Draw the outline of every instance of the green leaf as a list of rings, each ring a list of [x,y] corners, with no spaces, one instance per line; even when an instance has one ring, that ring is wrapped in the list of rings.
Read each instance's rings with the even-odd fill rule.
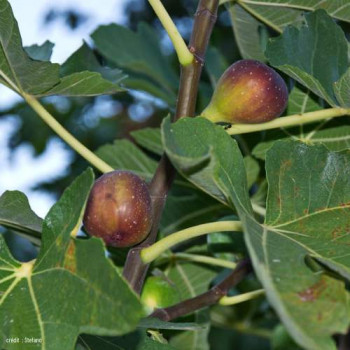
[[[286,140],[289,139],[298,140],[310,144],[314,144],[323,143],[329,150],[339,151],[349,148],[350,144],[349,127],[345,125],[341,127],[337,127],[320,130],[324,123],[324,122],[311,127],[313,128],[301,126],[298,128],[294,128],[286,130],[269,131],[266,135],[265,140],[256,145],[252,152],[255,157],[265,160],[266,153],[273,145],[276,141],[282,139]],[[287,115],[295,114],[299,114],[316,111],[322,109],[315,99],[315,97],[307,90],[306,92],[296,86],[293,89],[289,96],[287,111]]]
[[[262,50],[259,31],[260,22],[239,5],[238,4],[234,4],[227,7],[230,15],[234,33],[237,44],[240,51],[241,56],[245,59],[255,59],[260,61],[264,61],[266,60]]]
[[[182,118],[174,124],[170,123],[169,117],[165,119],[162,125],[162,132],[163,144],[166,152],[180,173],[191,182],[221,202],[229,206],[233,206],[232,198],[237,197],[243,200],[242,206],[251,212],[251,204],[246,194],[247,190],[246,172],[240,151],[235,140],[230,137],[220,126],[214,126],[211,122],[204,118],[199,117],[197,118]]]
[[[330,150],[335,151],[340,151],[345,150],[350,148],[350,126],[346,125],[342,126],[321,130],[312,130],[308,132],[303,135],[300,135],[285,137],[279,133],[271,135],[271,140],[259,143],[253,150],[253,155],[258,158],[265,160],[267,151],[273,146],[276,141],[282,138],[286,140],[291,139],[298,140],[307,144],[322,144]]]
[[[47,40],[41,45],[39,45],[35,44],[28,47],[23,48],[31,58],[35,60],[42,61],[50,61],[54,45],[53,43]]]
[[[188,299],[205,292],[208,288],[210,282],[216,274],[216,272],[205,267],[189,263],[181,263],[177,262],[169,271],[168,277],[177,287],[181,294],[182,299]],[[209,345],[207,340],[209,331],[209,326],[210,324],[208,319],[207,310],[203,310],[195,313],[195,322],[202,325],[203,329],[192,331],[185,331],[171,338],[170,343],[172,345],[177,349],[188,350],[209,350]]]
[[[306,22],[299,30],[295,27],[288,27],[281,36],[271,41],[268,45],[266,53],[268,59],[272,65],[281,70],[327,101],[330,105],[335,106],[337,103],[333,89],[333,84],[344,74],[348,67],[348,45],[343,31],[323,10],[319,10],[314,13],[305,15]],[[330,55],[329,52],[336,52],[337,54]]]
[[[167,199],[161,220],[160,229],[161,234],[164,236],[189,227],[201,224],[204,222],[210,222],[216,219],[228,209],[220,203],[219,203],[209,196],[198,190],[193,186],[187,187],[176,185],[172,190]]]
[[[121,70],[117,69],[111,69],[107,67],[103,67],[99,62],[97,58],[91,48],[84,42],[82,46],[67,59],[63,64],[60,69],[60,73],[62,77],[69,75],[80,72],[87,71],[96,72],[100,73],[103,78],[115,84],[120,82],[127,77]]]
[[[339,127],[331,128],[323,130],[317,131],[309,138],[310,143],[316,144],[320,143],[324,145],[330,150],[334,151],[338,151],[345,150],[350,148],[350,126],[345,125]]]
[[[295,24],[301,21],[302,16],[303,12],[299,9],[278,7],[270,7],[252,4],[248,4],[244,2],[240,2],[241,6],[249,13],[253,16],[257,18],[263,23],[280,33],[282,32],[284,28],[291,24]]]
[[[124,81],[126,87],[143,90],[151,93],[158,97],[165,98],[165,101],[170,102],[174,105],[176,98],[176,91],[178,84],[178,79],[167,58],[162,54],[157,33],[150,26],[145,23],[141,23],[138,27],[138,31],[134,32],[129,29],[119,25],[114,24],[99,27],[92,35],[95,45],[102,55],[117,67],[122,68],[130,77]]]
[[[52,95],[73,96],[95,96],[105,94],[113,94],[117,92],[124,91],[119,86],[107,80],[102,78],[101,74],[96,72],[83,71],[81,72],[77,72],[61,78],[60,83],[56,85],[49,90],[41,94],[37,94],[37,96],[48,96]]]
[[[162,146],[160,129],[158,128],[144,128],[142,129],[136,130],[131,132],[131,135],[139,145],[148,150],[158,155],[162,155],[163,151],[163,146]]]
[[[264,7],[271,10],[276,9],[298,9],[303,10],[314,11],[318,9],[323,9],[327,11],[329,15],[337,19],[345,21],[350,22],[350,6],[347,0],[282,0],[239,0],[239,3],[244,4],[245,7],[249,7],[258,5],[262,8]],[[220,0],[220,4],[225,3],[231,0]]]
[[[18,26],[17,22],[13,15],[11,7],[7,0],[0,0],[0,81],[7,86],[16,91],[24,91],[34,95],[43,92],[59,82],[59,78],[58,73],[59,69],[59,65],[46,62],[33,61],[26,53],[23,48]]]
[[[293,340],[289,335],[286,329],[282,325],[278,325],[274,330],[271,342],[272,348],[272,350],[302,350]]]
[[[289,95],[288,102],[287,111],[287,115],[300,114],[311,112],[323,109],[316,100],[309,90],[304,91],[304,90],[297,86],[295,86]]]
[[[138,326],[140,328],[160,329],[173,330],[197,330],[205,328],[203,325],[198,324],[191,322],[168,322],[162,321],[156,318],[152,318],[148,317],[146,318],[141,320]]]
[[[42,219],[35,214],[32,210],[28,201],[27,197],[22,193],[18,191],[5,191],[0,198],[0,225],[13,229],[20,232],[27,233],[31,234],[37,237],[40,237],[42,228]]]
[[[34,261],[21,264],[11,257],[2,237],[0,237],[0,294],[0,321],[2,332],[0,336],[0,344],[7,349],[23,349],[22,343],[5,343],[6,339],[27,337],[41,340],[40,344],[26,346],[31,349],[73,349],[78,335],[82,332],[101,335],[121,335],[133,330],[143,315],[142,307],[138,299],[116,270],[105,254],[104,246],[100,239],[80,240],[71,238],[71,234],[78,230],[88,194],[93,183],[93,172],[88,170],[75,180],[49,212],[43,223],[42,244],[38,258]]]
[[[247,183],[249,189],[256,181],[257,181],[260,170],[259,164],[258,163],[255,159],[250,156],[246,156],[244,159],[244,163],[247,175]]]
[[[23,48],[20,34],[17,22],[14,16],[10,5],[7,0],[0,0],[0,82],[17,92],[21,94],[26,93],[35,96],[62,95],[73,96],[90,96],[102,94],[109,94],[124,90],[117,85],[106,80],[98,73],[85,71],[66,76],[61,79],[59,73],[60,65],[46,62],[51,54],[52,44],[48,42],[44,43],[42,47],[36,46],[27,49],[27,53]],[[28,55],[32,55],[36,60],[34,60]],[[36,59],[43,59],[43,61],[39,61]]]
[[[213,90],[224,71],[228,68],[228,64],[225,57],[224,56],[216,47],[210,46],[209,46],[207,50],[206,57],[206,61],[205,68],[209,76],[211,83]]]
[[[115,169],[122,170],[127,170],[132,171],[142,177],[147,179],[151,179],[155,171],[157,164],[157,162],[153,160],[146,155],[136,146],[131,142],[127,140],[117,140],[111,145],[105,145],[99,148],[96,152],[97,155]]]
[[[350,322],[349,295],[342,280],[318,271],[314,272],[306,261],[310,256],[345,278],[350,279],[349,229],[350,193],[350,183],[348,179],[350,168],[350,155],[346,153],[329,152],[324,146],[311,146],[298,142],[277,142],[269,152],[266,161],[266,169],[269,186],[266,222],[263,225],[256,221],[247,202],[248,198],[247,187],[242,192],[237,186],[242,184],[242,177],[227,171],[231,165],[241,166],[242,155],[233,155],[235,144],[231,138],[231,154],[227,155],[223,140],[225,136],[220,134],[215,138],[208,137],[208,129],[218,133],[220,129],[213,124],[207,125],[199,120],[185,119],[171,125],[163,124],[163,135],[167,153],[175,166],[193,182],[202,186],[204,179],[215,179],[215,183],[227,196],[228,200],[233,202],[244,227],[246,243],[256,272],[266,292],[267,298],[296,342],[307,350],[336,350],[331,334],[346,332]],[[231,180],[230,191],[223,186],[228,176]],[[219,158],[216,152],[219,146],[225,158]],[[204,157],[204,148],[210,150],[210,154]],[[202,162],[196,162],[201,154]],[[198,135],[205,136],[205,142]],[[216,167],[211,164],[216,160]],[[196,167],[188,168],[195,163]]]
[[[334,89],[337,99],[341,107],[349,108],[350,106],[350,67],[344,74],[334,85]]]
[[[79,340],[79,345],[82,347],[75,350],[85,349],[86,350],[176,350],[175,348],[167,344],[162,344],[158,342],[153,340],[147,336],[146,332],[142,331],[137,331],[121,337],[98,337],[89,335],[85,335],[81,336]]]
[[[208,251],[212,253],[217,258],[236,262],[242,255],[240,254],[247,251],[246,250],[243,236],[241,232],[218,232],[207,235],[207,247]],[[222,217],[219,221],[223,221],[238,220],[237,216],[232,215]]]
[[[305,90],[299,87],[300,86],[295,86],[289,95],[287,110],[287,115],[300,114],[311,112],[322,109],[322,107],[318,104],[313,95],[309,90]],[[304,139],[304,129],[303,125],[301,125],[300,128],[294,128],[287,131],[283,130],[275,130],[267,132],[264,141],[257,144],[254,148],[252,153],[256,157],[265,160],[266,153],[269,148],[271,148],[274,143],[275,142],[280,139]],[[315,134],[319,133],[316,127]],[[309,132],[314,132],[314,129]]]
[[[269,190],[266,222],[263,227],[252,218],[241,217],[245,227],[247,244],[257,273],[267,293],[268,298],[296,342],[307,349],[317,350],[336,349],[330,334],[345,332],[350,321],[348,304],[349,296],[342,281],[312,271],[305,263],[306,256],[312,256],[349,279],[350,266],[347,243],[347,224],[349,217],[349,208],[344,202],[350,194],[347,176],[350,160],[347,154],[329,152],[323,145],[310,147],[299,142],[277,142],[267,154],[266,167]]]
[[[309,250],[309,254],[315,257],[350,280],[350,255],[345,254],[348,250],[348,222],[350,209],[350,186],[347,175],[350,167],[350,156],[346,153],[329,152],[323,145],[311,147],[299,142],[279,142],[268,152],[266,161],[267,177],[269,184],[269,194],[267,204],[267,211],[266,224],[275,228],[288,238],[298,242]]]

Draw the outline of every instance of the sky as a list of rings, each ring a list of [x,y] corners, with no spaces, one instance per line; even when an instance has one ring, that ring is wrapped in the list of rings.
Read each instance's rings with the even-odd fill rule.
[[[44,43],[47,39],[55,44],[52,58],[53,62],[62,63],[82,44],[83,40],[90,42],[89,36],[99,24],[108,24],[113,22],[122,23],[123,19],[122,10],[127,0],[102,0],[98,1],[88,0],[61,0],[57,1],[47,0],[9,0],[16,18],[18,22],[24,46]],[[10,152],[7,147],[11,134],[16,127],[16,118],[10,116],[0,120],[0,195],[6,190],[20,190],[28,196],[31,207],[39,215],[43,217],[55,201],[53,197],[46,193],[32,189],[41,181],[53,179],[59,174],[64,174],[70,162],[70,158],[65,146],[58,138],[51,141],[45,153],[39,157],[34,158],[34,150],[28,145],[21,146],[15,151],[14,156],[10,158]],[[56,9],[73,9],[86,15],[88,20],[76,30],[72,32],[61,20],[55,21],[48,26],[44,26],[43,20],[44,16],[52,7]],[[21,98],[5,87],[0,85],[0,108],[6,108]]]

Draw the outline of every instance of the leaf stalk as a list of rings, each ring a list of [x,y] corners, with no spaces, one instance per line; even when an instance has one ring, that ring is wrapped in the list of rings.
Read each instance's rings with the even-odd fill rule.
[[[219,301],[220,306],[221,305],[228,306],[234,305],[250,300],[254,299],[265,294],[265,293],[264,289],[260,289],[254,291],[234,296],[229,296],[231,297],[226,296],[222,297]]]
[[[48,126],[63,140],[74,150],[96,168],[103,173],[112,172],[114,169],[97,156],[80,142],[61,125],[43,106],[37,99],[30,95],[23,93],[22,96],[31,107]]]
[[[142,261],[146,264],[150,263],[158,257],[167,250],[171,248],[180,243],[182,243],[190,239],[211,233],[217,232],[236,231],[242,231],[242,224],[238,221],[220,221],[218,222],[208,223],[195,226],[185,229],[169,235],[150,246],[142,249],[140,253]]]
[[[297,114],[279,118],[273,120],[265,123],[255,124],[233,124],[226,132],[231,135],[235,135],[247,133],[267,130],[279,128],[286,128],[315,122],[331,118],[340,117],[347,115],[350,115],[350,109],[337,107],[301,114]]]
[[[194,55],[191,53],[183,39],[176,26],[171,18],[160,0],[148,0],[153,9],[164,28],[168,34],[172,42],[178,57],[179,61],[182,66],[186,66],[192,63],[194,59]]]

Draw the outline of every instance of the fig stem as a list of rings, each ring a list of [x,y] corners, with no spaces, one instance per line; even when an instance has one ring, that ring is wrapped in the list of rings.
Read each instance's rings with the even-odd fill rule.
[[[242,231],[242,226],[240,221],[220,221],[218,222],[208,223],[195,226],[176,232],[158,241],[152,245],[148,247],[142,249],[140,253],[141,259],[145,264],[151,263],[165,251],[180,243],[184,242],[192,238],[207,234],[216,232],[233,231]]]
[[[254,299],[260,296],[265,294],[265,293],[264,289],[260,289],[253,291],[249,292],[238,295],[232,296],[226,296],[222,297],[219,301],[219,304],[222,305],[226,306],[238,304],[246,301]]]
[[[171,18],[160,0],[148,0],[150,4],[164,28],[168,34],[172,42],[178,57],[179,61],[182,66],[186,66],[192,63],[194,59],[194,55],[191,53],[183,39],[176,26]]]
[[[30,95],[23,93],[22,92],[22,96],[28,104],[51,129],[63,140],[74,150],[78,153],[84,158],[92,165],[96,168],[103,173],[106,173],[115,170],[86,147],[64,128],[44,107],[37,99]]]
[[[301,114],[297,114],[279,118],[273,120],[265,123],[255,124],[233,124],[226,132],[231,135],[235,135],[266,130],[291,127],[305,124],[323,120],[328,118],[341,117],[346,115],[350,115],[350,109],[337,107]]]
[[[172,255],[171,254],[170,258],[179,259],[210,265],[222,267],[230,269],[234,269],[237,267],[237,263],[230,261],[222,259],[210,257],[209,256],[192,254],[184,253],[176,253]]]

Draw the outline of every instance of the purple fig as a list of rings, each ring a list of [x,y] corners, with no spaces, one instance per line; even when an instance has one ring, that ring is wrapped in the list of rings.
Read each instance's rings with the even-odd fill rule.
[[[83,221],[84,226],[86,230],[90,235],[102,238],[107,245],[115,247],[129,247],[139,243],[145,239],[150,231],[152,223],[152,208],[151,199],[147,184],[143,180],[133,173],[126,171],[113,171],[102,176],[96,181],[90,193],[87,204]]]
[[[210,103],[207,108],[203,111],[202,116],[214,122],[241,123],[261,123],[269,121],[278,117],[282,114],[286,107],[288,99],[288,91],[285,82],[277,72],[263,63],[255,60],[241,60],[230,66],[223,74],[218,82]]]

